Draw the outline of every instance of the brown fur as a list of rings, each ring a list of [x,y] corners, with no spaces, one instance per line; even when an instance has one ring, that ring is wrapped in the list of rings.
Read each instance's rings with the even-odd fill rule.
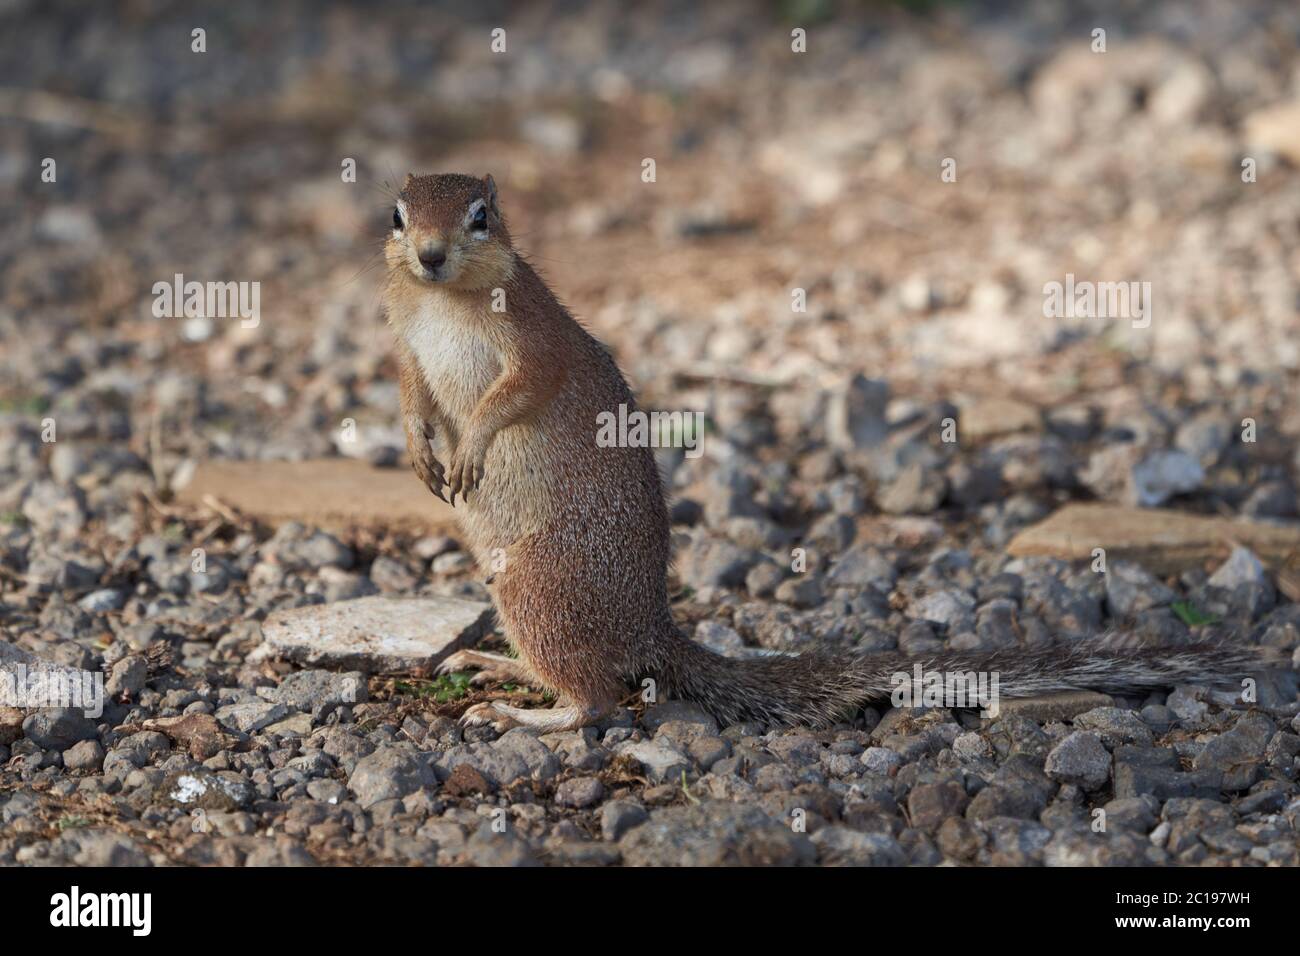
[[[610,710],[632,680],[654,678],[663,694],[698,701],[721,720],[826,723],[864,701],[889,697],[890,674],[914,663],[897,655],[875,659],[816,654],[742,662],[719,657],[684,637],[671,619],[666,589],[670,529],[661,480],[650,448],[598,447],[597,414],[634,406],[632,394],[609,352],[572,318],[530,266],[514,250],[491,178],[437,175],[409,177],[398,200],[405,224],[387,243],[386,314],[399,342],[403,417],[410,456],[419,479],[457,505],[468,547],[490,575],[490,587],[506,636],[537,683],[560,694],[563,706],[542,713],[488,705],[469,711],[469,721],[528,725],[551,731],[588,724]],[[1181,670],[1139,653],[1115,653],[1110,658],[1001,655],[925,662],[928,667],[999,667],[1005,697],[1075,686],[1136,687],[1187,677],[1210,663],[1240,670],[1243,660],[1220,652],[1219,657],[1183,653]],[[466,225],[477,203],[489,209],[486,236]],[[432,273],[420,261],[432,251],[446,254],[446,263]],[[504,293],[505,311],[492,311],[497,289]]]

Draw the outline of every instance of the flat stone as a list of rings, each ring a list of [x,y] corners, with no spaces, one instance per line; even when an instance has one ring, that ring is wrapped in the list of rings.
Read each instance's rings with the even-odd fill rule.
[[[453,652],[475,642],[484,635],[491,612],[490,604],[449,597],[406,598],[372,596],[353,600],[283,610],[272,613],[262,625],[266,645],[274,655],[302,664],[353,670],[368,674],[430,670]]]
[[[1250,148],[1261,148],[1284,157],[1293,164],[1300,164],[1300,101],[1292,100],[1264,108],[1248,115],[1244,121],[1245,141]]]
[[[264,728],[267,734],[282,736],[294,736],[305,737],[309,735],[313,727],[312,715],[304,713],[297,713],[269,725]]]
[[[1223,774],[1219,771],[1203,770],[1180,772],[1180,763],[1174,750],[1123,745],[1114,749],[1114,792],[1116,798],[1138,797],[1149,793],[1160,802],[1179,797],[1194,797],[1219,800]]]
[[[245,733],[253,733],[281,720],[289,715],[289,710],[285,705],[266,701],[254,700],[229,705],[219,708],[215,715],[219,723],[228,728]]]
[[[1006,549],[1014,557],[1054,557],[1070,560],[1092,560],[1094,548],[1104,548],[1108,562],[1120,558],[1133,561],[1155,574],[1177,573],[1212,561],[1226,560],[1235,544],[1247,547],[1268,564],[1282,565],[1292,552],[1300,549],[1300,528],[1187,514],[1171,510],[1088,503],[1068,505],[1016,535]]]
[[[1039,722],[1060,721],[1070,720],[1076,716],[1099,707],[1112,707],[1115,701],[1108,695],[1091,691],[1070,691],[1058,693],[1013,699],[1000,699],[997,718],[1004,718],[1013,715],[1020,715]]]
[[[1036,431],[1042,429],[1042,416],[1035,406],[1009,398],[996,396],[977,399],[959,408],[958,435],[963,442],[975,442],[1023,431]]]
[[[451,533],[456,525],[454,508],[434,497],[409,468],[376,468],[364,461],[342,458],[302,461],[231,461],[213,460],[201,463],[188,483],[178,492],[178,504],[198,508],[210,508],[209,498],[273,526],[291,521],[336,530],[360,526],[416,528],[429,533]]]

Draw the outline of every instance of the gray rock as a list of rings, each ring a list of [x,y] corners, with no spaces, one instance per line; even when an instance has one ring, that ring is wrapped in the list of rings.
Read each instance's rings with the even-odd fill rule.
[[[1161,801],[1177,797],[1218,797],[1223,775],[1217,771],[1180,772],[1177,754],[1172,750],[1122,745],[1114,750],[1114,790],[1116,798],[1137,797],[1147,794]]]
[[[1166,705],[1180,721],[1186,724],[1195,725],[1205,718],[1209,710],[1208,704],[1204,702],[1205,689],[1201,687],[1189,686],[1178,686],[1170,693],[1166,701]]]
[[[817,850],[806,835],[794,833],[787,823],[772,819],[755,805],[710,801],[697,805],[670,807],[653,811],[650,820],[627,833],[619,842],[625,863],[635,866],[781,866],[813,863]]]
[[[1210,468],[1217,463],[1230,442],[1233,432],[1231,420],[1222,413],[1210,411],[1198,415],[1182,423],[1176,433],[1174,445],[1206,468]]]
[[[295,522],[288,522],[280,527],[275,534],[261,549],[264,558],[290,571],[315,570],[327,566],[350,569],[354,562],[354,556],[351,550],[330,534],[319,530],[309,529]]]
[[[435,786],[437,781],[434,771],[424,756],[404,748],[390,746],[379,749],[358,761],[348,778],[348,787],[364,809],[385,800],[400,799],[422,788]]]
[[[950,589],[933,592],[909,604],[907,608],[907,616],[946,627],[953,631],[964,630],[974,625],[974,615],[975,599],[963,591]]]
[[[1165,705],[1146,705],[1140,712],[1140,716],[1144,724],[1150,727],[1154,734],[1164,734],[1172,727],[1176,719],[1176,715]]]
[[[1145,507],[1156,507],[1176,495],[1193,491],[1199,488],[1205,477],[1204,469],[1195,458],[1181,450],[1162,450],[1153,452],[1141,460],[1133,470],[1132,482],[1136,495],[1136,504]]]
[[[96,739],[98,734],[95,724],[78,710],[71,708],[57,708],[33,712],[23,722],[22,726],[25,737],[44,750],[65,751],[78,742]]]
[[[339,781],[331,779],[317,779],[309,782],[306,788],[308,794],[313,800],[335,805],[347,799],[347,788]]]
[[[886,775],[903,763],[902,757],[893,750],[881,747],[869,747],[861,755],[861,761],[868,772]]]
[[[745,589],[752,596],[760,598],[771,597],[787,575],[785,568],[771,561],[764,561],[752,567],[746,574],[745,581]]]
[[[148,661],[141,655],[128,655],[119,660],[112,666],[109,677],[105,684],[105,690],[109,698],[134,697],[144,688],[148,673]]]
[[[859,589],[873,586],[886,592],[892,589],[897,579],[897,569],[891,561],[876,549],[866,546],[859,546],[842,553],[826,577],[831,587],[839,587]]]
[[[678,561],[683,582],[697,588],[710,587],[726,587],[733,588],[742,586],[750,569],[760,562],[761,556],[757,551],[740,547],[730,541],[700,532],[692,540],[689,546],[683,549]]]
[[[626,833],[646,821],[650,816],[642,805],[628,800],[611,800],[602,807],[600,819],[602,836],[607,841],[616,842]]]
[[[1222,789],[1232,791],[1247,790],[1261,774],[1265,749],[1275,729],[1272,721],[1263,714],[1248,713],[1240,716],[1232,729],[1210,740],[1192,762],[1193,770],[1214,771],[1222,774]]]
[[[810,608],[818,606],[824,599],[824,594],[820,581],[815,577],[809,574],[795,576],[784,581],[778,586],[775,592],[775,600],[800,608]]]
[[[889,433],[885,413],[889,400],[889,387],[886,381],[869,379],[860,374],[856,374],[845,383],[831,390],[826,405],[826,431],[828,440],[833,447],[849,450],[870,449],[884,441]]]
[[[368,702],[368,681],[360,671],[340,673],[322,670],[305,670],[289,674],[276,688],[258,688],[259,695],[294,710],[311,713],[319,709]]]
[[[161,555],[148,560],[147,573],[151,581],[164,593],[184,597],[189,591],[189,581],[191,562],[189,555],[175,554],[173,555]]]
[[[898,515],[913,514],[929,514],[938,509],[947,492],[947,483],[942,473],[928,468],[918,462],[905,466],[897,476],[880,490],[877,496],[877,504],[885,513]]]
[[[369,575],[370,579],[382,592],[407,592],[415,588],[419,579],[415,572],[402,562],[381,554],[373,560]]]
[[[180,809],[228,812],[249,807],[255,796],[255,791],[246,779],[236,773],[229,771],[216,772],[204,767],[169,774],[158,787],[158,792],[165,802]]]
[[[563,781],[556,789],[555,800],[558,805],[579,809],[587,808],[596,804],[603,798],[605,790],[602,783],[595,777],[577,777]]]
[[[969,802],[969,798],[964,788],[955,781],[947,780],[939,782],[919,784],[912,789],[908,799],[908,817],[914,827],[925,830],[935,829],[947,818],[961,815]]]
[[[653,783],[675,782],[680,780],[682,773],[691,769],[691,760],[686,754],[664,742],[657,741],[627,741],[616,746],[615,753],[621,756],[629,756],[640,764],[648,779]]]
[[[86,595],[78,601],[78,606],[91,613],[101,613],[119,610],[125,605],[126,595],[122,590],[108,588],[94,591]]]
[[[503,787],[521,779],[543,781],[553,778],[561,769],[560,759],[529,731],[515,728],[493,743],[475,743],[453,747],[437,758],[435,765],[439,778],[445,780],[462,764],[466,764],[484,778],[491,787]]]
[[[1106,596],[1109,613],[1114,617],[1123,620],[1155,607],[1166,605],[1176,599],[1176,593],[1138,565],[1124,561],[1115,561],[1110,564],[1105,575]]]
[[[22,513],[36,531],[42,535],[58,538],[70,538],[82,529],[87,519],[86,497],[76,485],[39,481],[32,485],[22,503]]]
[[[994,783],[980,790],[968,805],[965,816],[969,821],[987,821],[1001,817],[1029,820],[1036,819],[1046,806],[1047,799],[1039,789],[1019,784],[1006,784]]]
[[[1146,834],[1156,826],[1159,804],[1150,794],[1138,797],[1115,798],[1104,805],[1107,829],[1116,828],[1132,830]]]
[[[474,867],[507,868],[531,867],[539,865],[535,854],[529,844],[511,831],[494,832],[489,826],[484,825],[466,843],[466,858]]]
[[[674,721],[681,722],[697,726],[701,732],[716,734],[719,730],[716,720],[697,704],[688,701],[674,700],[660,703],[647,708],[641,719],[642,726],[653,735],[665,724]]]
[[[84,867],[146,867],[152,865],[150,859],[134,840],[124,834],[98,829],[77,829],[64,834],[60,839],[69,844],[71,851],[71,864]]]
[[[741,636],[732,628],[718,621],[712,620],[703,620],[696,625],[694,639],[715,653],[728,657],[742,657],[753,656],[754,649],[747,646]]]
[[[96,772],[101,769],[105,755],[105,750],[98,740],[84,740],[75,744],[63,752],[63,760],[65,768],[71,771],[79,771]]]
[[[824,749],[820,742],[812,737],[799,734],[793,734],[775,737],[766,743],[766,749],[783,763],[795,769],[819,765]]]
[[[1239,585],[1248,584],[1264,586],[1268,584],[1265,568],[1258,558],[1247,548],[1239,546],[1233,548],[1229,557],[1214,573],[1208,580],[1209,585],[1231,591]]]
[[[560,761],[551,750],[541,743],[533,733],[519,727],[508,732],[490,745],[493,751],[507,760],[518,760],[526,769],[526,774],[530,779],[541,782],[549,780],[560,772]],[[510,780],[502,780],[503,784]]]
[[[1054,780],[1075,785],[1089,791],[1098,789],[1110,779],[1111,758],[1097,735],[1084,731],[1075,731],[1068,736],[1048,754],[1044,768],[1047,775]]]
[[[1093,453],[1079,479],[1101,498],[1141,507],[1158,507],[1175,495],[1198,489],[1206,476],[1199,462],[1185,451],[1163,449],[1146,452],[1140,446],[1127,444],[1107,447]]]
[[[1113,748],[1122,744],[1134,744],[1149,747],[1153,742],[1153,733],[1149,726],[1131,711],[1115,707],[1098,707],[1080,714],[1073,719],[1076,730],[1089,731],[1096,733],[1106,747]]]

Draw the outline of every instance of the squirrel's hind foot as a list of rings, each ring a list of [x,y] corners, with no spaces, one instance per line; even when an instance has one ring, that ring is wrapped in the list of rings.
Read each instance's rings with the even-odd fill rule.
[[[471,726],[490,725],[500,733],[515,727],[524,727],[546,733],[574,730],[598,721],[604,715],[599,709],[574,706],[525,710],[496,701],[487,701],[470,707],[460,718],[461,723]]]

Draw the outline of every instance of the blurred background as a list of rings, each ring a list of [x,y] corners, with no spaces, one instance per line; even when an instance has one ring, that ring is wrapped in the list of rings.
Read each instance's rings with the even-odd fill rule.
[[[1300,130],[1300,8],[1267,2],[1121,3],[487,3],[83,4],[10,0],[0,12],[0,195],[7,227],[0,236],[0,468],[13,479],[41,472],[35,421],[50,411],[82,450],[61,455],[62,479],[99,469],[106,484],[164,483],[188,462],[211,457],[300,459],[349,453],[391,463],[401,446],[389,335],[380,313],[381,250],[395,189],[408,171],[493,172],[519,243],[575,313],[613,348],[648,405],[708,410],[715,430],[740,450],[780,443],[784,459],[857,442],[829,406],[881,404],[889,425],[989,396],[1011,399],[984,431],[1021,431],[1026,415],[1072,447],[1030,447],[1069,486],[1100,435],[1155,446],[1178,443],[1215,465],[1226,428],[1248,414],[1274,442],[1213,481],[1203,508],[1294,513],[1291,451],[1300,423],[1296,393]],[[1093,281],[1151,282],[1152,323],[1043,316],[1044,285],[1070,275]],[[153,284],[180,273],[188,280],[261,283],[258,327],[225,318],[155,318]],[[1126,479],[1110,473],[1091,483],[1102,498]],[[340,443],[339,422],[356,420],[359,442]],[[2,511],[17,511],[23,484],[12,481]],[[792,52],[793,30],[804,30],[806,52]]]
[[[377,293],[391,193],[408,171],[493,172],[520,243],[579,317],[610,344],[650,402],[699,407],[688,390],[712,381],[714,414],[727,418],[716,382],[755,380],[791,389],[770,411],[791,435],[805,431],[810,397],[851,371],[888,379],[895,394],[950,398],[964,390],[1005,392],[1042,403],[1156,400],[1170,387],[1193,403],[1251,395],[1273,411],[1267,426],[1294,435],[1299,197],[1292,163],[1300,160],[1300,8],[1270,2],[1116,3],[367,3],[85,4],[10,0],[0,11],[0,186],[6,227],[0,235],[0,400],[8,411],[59,407],[78,436],[142,444],[141,416],[163,415],[169,456],[298,457],[330,453],[339,418],[391,429],[397,402]],[[1152,281],[1156,307],[1153,325],[1043,318],[1043,285],[1069,274],[1100,281]],[[261,282],[262,323],[154,318],[151,286],[178,273],[191,280]],[[807,30],[807,53],[791,53],[793,28]],[[1257,182],[1242,183],[1242,157],[1257,160]],[[792,289],[806,289],[807,312],[792,312]],[[206,53],[192,52],[192,29],[206,30]],[[44,158],[57,161],[57,182],[41,181]],[[494,28],[506,30],[506,53],[491,51]],[[656,160],[656,183],[641,181],[644,158]],[[1106,53],[1091,51],[1094,29],[1106,30]],[[955,160],[956,183],[940,180],[944,159]],[[350,157],[357,181],[340,176]]]

